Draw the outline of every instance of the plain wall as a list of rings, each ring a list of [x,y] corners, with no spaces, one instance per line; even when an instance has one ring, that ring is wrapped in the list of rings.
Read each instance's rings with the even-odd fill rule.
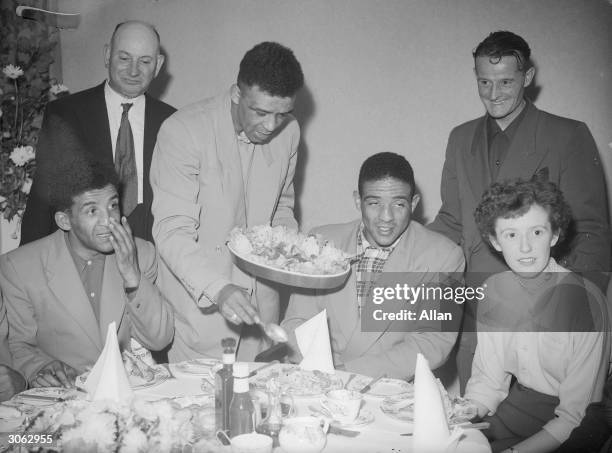
[[[291,47],[302,64],[307,87],[299,96],[295,112],[302,125],[302,140],[297,178],[299,211],[304,230],[323,223],[347,221],[357,216],[352,197],[359,167],[364,158],[381,150],[403,153],[414,166],[418,188],[422,194],[421,220],[432,221],[440,205],[439,186],[447,138],[452,127],[483,114],[484,109],[477,95],[471,51],[491,30],[508,29],[522,35],[530,45],[536,67],[537,107],[586,122],[596,139],[609,182],[612,178],[612,3],[602,0],[464,0],[458,1],[298,0],[57,0],[68,10],[80,10],[82,17],[79,29],[61,31],[63,82],[74,92],[101,82],[106,76],[103,60],[103,45],[107,42],[116,23],[129,19],[141,19],[155,24],[161,35],[167,65],[151,90],[163,100],[177,107],[225,91],[235,80],[239,62],[245,52],[258,42],[271,39]]]

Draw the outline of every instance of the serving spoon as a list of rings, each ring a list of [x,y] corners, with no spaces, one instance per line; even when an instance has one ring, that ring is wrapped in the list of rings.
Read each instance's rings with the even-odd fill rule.
[[[275,342],[280,343],[284,343],[288,341],[288,336],[285,330],[279,325],[271,322],[265,323],[258,317],[256,317],[255,322],[270,339]]]

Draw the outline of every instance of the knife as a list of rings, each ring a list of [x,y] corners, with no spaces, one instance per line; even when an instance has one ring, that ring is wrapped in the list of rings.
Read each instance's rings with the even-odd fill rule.
[[[277,364],[279,363],[279,360],[274,360],[270,362],[251,372],[250,373],[248,377],[250,378],[256,375],[256,374],[264,369]]]
[[[342,428],[339,427],[334,424],[330,424],[329,427],[329,433],[332,434],[340,435],[348,437],[355,437],[359,435],[360,433],[359,431],[355,431]]]
[[[456,426],[467,429],[471,429],[482,430],[487,429],[490,427],[490,423],[488,422],[473,423],[469,422],[464,422],[466,423],[461,423],[453,425],[451,425],[451,427]],[[414,434],[411,432],[409,433],[403,433],[399,435],[401,436],[411,436]]]
[[[364,387],[359,391],[359,393],[364,394],[371,390],[372,386],[379,381],[379,380],[387,377],[387,374],[385,373],[378,377],[373,379]]]
[[[38,400],[54,402],[63,402],[67,400],[66,398],[58,396],[41,395],[35,394],[30,394],[26,395],[17,395],[19,399],[23,399]]]

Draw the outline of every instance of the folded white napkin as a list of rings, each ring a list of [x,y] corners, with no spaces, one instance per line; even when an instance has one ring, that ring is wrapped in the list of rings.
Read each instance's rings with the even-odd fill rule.
[[[413,439],[414,451],[421,453],[436,453],[445,452],[451,441],[451,435],[448,424],[442,396],[435,378],[430,369],[428,362],[421,353],[417,353],[414,383],[414,393],[415,397]]]
[[[322,311],[295,329],[295,333],[298,346],[303,357],[299,367],[305,370],[317,370],[329,373],[335,373],[332,356],[327,319],[326,310]]]
[[[108,327],[105,345],[101,354],[94,366],[91,370],[83,386],[89,394],[91,400],[101,400],[105,399],[112,400],[119,402],[128,400],[132,398],[133,394],[125,368],[122,359],[119,347],[116,331],[116,325],[113,321]]]

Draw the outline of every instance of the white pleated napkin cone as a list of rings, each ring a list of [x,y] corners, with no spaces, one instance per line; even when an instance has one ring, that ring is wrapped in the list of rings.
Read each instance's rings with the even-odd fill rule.
[[[335,373],[332,356],[326,310],[325,309],[295,329],[295,333],[298,346],[303,357],[299,367],[305,370],[317,370],[328,373]]]
[[[416,364],[414,383],[414,392],[415,398],[413,438],[413,447],[415,452],[424,453],[442,453],[455,450],[460,433],[456,431],[450,432],[443,400],[439,387],[426,359],[422,354],[418,352]]]
[[[133,394],[125,368],[122,359],[119,347],[116,331],[116,322],[111,322],[108,327],[105,345],[103,350],[100,356],[91,370],[83,386],[88,393],[91,400],[111,400],[119,402],[125,401],[132,398]]]

